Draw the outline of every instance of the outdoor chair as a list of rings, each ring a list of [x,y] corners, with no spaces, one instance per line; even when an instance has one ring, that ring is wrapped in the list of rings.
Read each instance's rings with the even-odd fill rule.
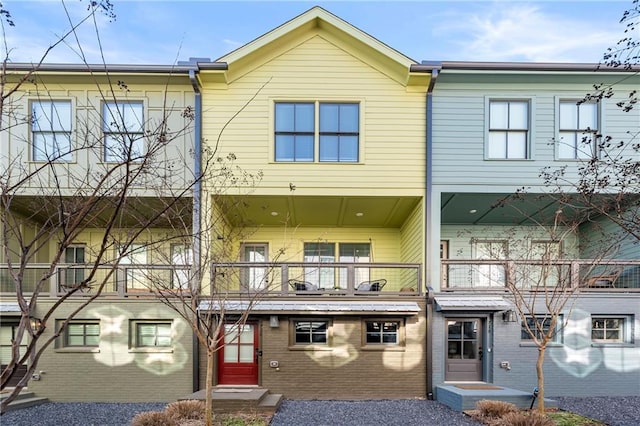
[[[386,279],[375,279],[377,280],[365,281],[359,284],[356,288],[357,291],[365,291],[380,292],[385,285],[386,285],[387,281]]]
[[[597,275],[587,278],[587,287],[592,288],[614,288],[616,282],[622,271],[621,267],[615,268],[602,274]]]
[[[315,291],[322,290],[324,289],[319,289],[318,286],[312,283],[305,281],[298,280],[294,279],[289,279],[288,283],[294,291]]]

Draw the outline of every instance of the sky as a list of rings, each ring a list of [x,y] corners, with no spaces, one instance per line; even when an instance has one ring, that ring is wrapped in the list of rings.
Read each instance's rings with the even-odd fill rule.
[[[193,57],[216,59],[286,22],[314,6],[318,5],[418,62],[426,60],[561,62],[597,63],[606,49],[616,43],[623,35],[624,27],[619,21],[624,11],[631,7],[631,0],[571,1],[560,0],[532,1],[508,0],[440,1],[245,1],[113,0],[115,20],[99,13],[95,22],[87,21],[78,31],[79,44],[71,37],[66,45],[58,45],[47,56],[46,63],[81,63],[83,54],[89,63],[128,64],[171,64]],[[81,20],[87,13],[88,0],[0,0],[4,8],[10,12],[14,27],[3,21],[4,38],[11,62],[38,62],[45,50],[70,28],[65,9],[73,22]]]

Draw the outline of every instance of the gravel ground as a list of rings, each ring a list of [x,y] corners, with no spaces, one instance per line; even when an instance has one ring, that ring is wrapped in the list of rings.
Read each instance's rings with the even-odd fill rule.
[[[427,425],[432,426],[471,426],[480,424],[467,417],[435,401],[417,400],[349,401],[313,401],[285,400],[272,420],[272,426],[338,426],[342,425],[357,426],[395,426]],[[165,407],[166,403],[130,403],[126,404],[106,403],[49,403],[8,413],[0,418],[1,426],[121,426],[128,425],[135,414],[144,411],[158,411]],[[560,409],[574,412],[603,421],[612,426],[640,426],[640,396],[625,397],[553,398],[558,401]]]

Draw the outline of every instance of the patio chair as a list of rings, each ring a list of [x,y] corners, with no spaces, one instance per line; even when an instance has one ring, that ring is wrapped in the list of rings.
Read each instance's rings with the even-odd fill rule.
[[[293,279],[289,279],[288,283],[294,291],[316,291],[320,290],[317,285],[314,284],[306,281],[304,281]]]
[[[592,288],[614,288],[616,281],[622,272],[623,267],[618,267],[597,275],[587,278],[587,287]]]
[[[356,288],[357,291],[367,291],[380,292],[385,285],[386,285],[387,281],[386,279],[378,279],[374,280],[361,282]]]

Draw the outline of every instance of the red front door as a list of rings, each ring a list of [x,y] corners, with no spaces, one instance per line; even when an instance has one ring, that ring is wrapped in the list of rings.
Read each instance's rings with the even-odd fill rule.
[[[219,353],[218,384],[237,385],[253,385],[258,384],[258,328],[257,323],[248,322],[243,325],[231,324],[225,324],[224,331],[224,343]]]

